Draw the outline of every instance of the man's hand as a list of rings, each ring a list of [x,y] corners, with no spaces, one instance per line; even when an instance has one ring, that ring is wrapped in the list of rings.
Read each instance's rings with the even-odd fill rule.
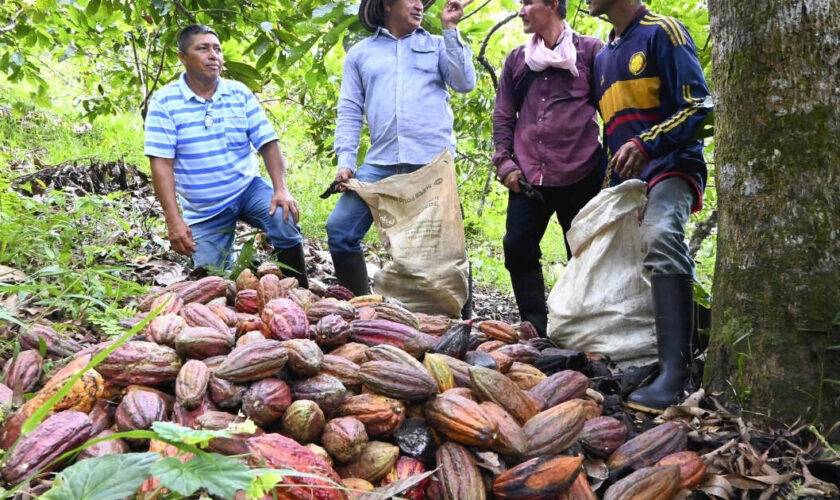
[[[179,215],[177,219],[167,220],[168,237],[172,249],[178,253],[190,257],[195,251],[195,244],[190,227],[185,222]]]
[[[442,29],[451,30],[455,29],[457,25],[463,17],[464,13],[464,8],[470,4],[474,0],[448,0],[443,9],[441,15],[441,19]]]
[[[517,169],[507,174],[503,180],[503,185],[510,190],[515,193],[520,193],[520,187],[518,181],[525,178],[521,170]]]
[[[275,190],[270,205],[269,215],[273,216],[278,206],[282,210],[284,222],[288,222],[290,213],[295,224],[299,222],[299,212],[297,203],[287,189],[283,189]]]
[[[350,179],[354,177],[354,173],[349,167],[343,167],[338,170],[335,180],[343,183]],[[338,188],[340,192],[344,192],[348,189],[344,186],[339,184]]]
[[[610,163],[614,168],[620,177],[628,179],[638,177],[648,162],[648,160],[644,153],[634,141],[629,141],[623,144],[614,156]]]

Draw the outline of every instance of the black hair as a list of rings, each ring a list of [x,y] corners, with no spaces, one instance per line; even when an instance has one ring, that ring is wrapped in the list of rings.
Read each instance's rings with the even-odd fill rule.
[[[210,34],[215,35],[218,39],[218,34],[211,28],[205,25],[197,24],[192,24],[182,29],[178,37],[178,50],[185,53],[189,47],[189,43],[192,36],[200,34]]]
[[[566,0],[557,0],[558,4],[557,11],[558,16],[562,19],[566,19],[567,9]],[[549,4],[553,0],[539,0],[544,4]]]

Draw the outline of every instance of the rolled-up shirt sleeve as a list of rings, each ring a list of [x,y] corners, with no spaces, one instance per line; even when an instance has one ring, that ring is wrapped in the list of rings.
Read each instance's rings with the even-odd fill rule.
[[[509,56],[505,61],[500,79],[495,101],[493,116],[493,138],[495,150],[493,157],[493,162],[497,170],[497,176],[501,182],[510,172],[520,168],[514,161],[514,138],[517,116],[514,93],[513,70]]]
[[[337,110],[337,117],[334,143],[334,147],[338,160],[338,168],[348,167],[354,172],[356,167],[358,149],[363,122],[365,98],[365,94],[360,74],[351,50],[345,59]]]
[[[461,40],[457,30],[443,30],[443,47],[440,68],[441,73],[446,84],[458,93],[468,93],[474,89],[476,80],[475,70],[470,49]]]

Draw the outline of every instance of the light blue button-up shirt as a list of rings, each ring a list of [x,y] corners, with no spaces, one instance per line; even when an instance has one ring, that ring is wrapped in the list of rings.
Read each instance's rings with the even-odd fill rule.
[[[443,30],[443,36],[434,36],[421,28],[399,39],[394,38],[385,28],[379,27],[375,34],[352,47],[346,56],[338,105],[338,114],[334,144],[339,166],[355,170],[357,163],[357,153],[364,115],[370,131],[370,146],[365,158],[366,163],[382,165],[428,163],[446,147],[455,152],[455,138],[447,85],[457,92],[466,93],[475,87],[475,72],[469,48],[461,41],[456,30]]]

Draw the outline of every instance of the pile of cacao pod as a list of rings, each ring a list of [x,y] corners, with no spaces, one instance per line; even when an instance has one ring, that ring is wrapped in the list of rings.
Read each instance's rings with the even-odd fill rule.
[[[85,441],[117,432],[150,428],[155,421],[171,421],[187,427],[218,430],[250,418],[258,431],[210,441],[208,450],[227,455],[245,455],[253,466],[299,470],[345,485],[347,490],[306,487],[327,484],[307,477],[287,477],[294,486],[276,489],[279,498],[347,499],[426,471],[437,471],[399,495],[412,499],[667,499],[702,482],[706,467],[700,456],[688,450],[686,432],[676,423],[666,422],[628,439],[627,423],[603,413],[604,396],[592,389],[586,374],[568,369],[540,371],[536,366],[559,351],[538,337],[528,322],[516,327],[501,321],[456,321],[443,317],[414,314],[395,302],[376,295],[357,297],[339,285],[326,287],[315,280],[309,289],[299,288],[295,278],[284,278],[277,267],[266,263],[254,274],[246,269],[235,282],[216,277],[178,283],[148,297],[139,307],[143,314],[160,310],[141,333],[114,350],[95,369],[84,374],[37,429],[20,439],[1,470],[3,482],[11,486]],[[35,392],[35,396],[6,418],[0,439],[5,450],[19,438],[21,423],[111,342],[85,346],[45,325],[34,325],[18,339],[24,350],[6,364],[0,399],[7,400],[13,392]],[[89,446],[76,460],[109,454],[151,450],[172,455],[160,442],[112,440]],[[612,477],[593,490],[587,477],[585,462],[604,459]],[[42,373],[41,348],[49,358],[71,358],[70,362],[49,377]],[[157,486],[150,480],[140,490],[149,492]]]

